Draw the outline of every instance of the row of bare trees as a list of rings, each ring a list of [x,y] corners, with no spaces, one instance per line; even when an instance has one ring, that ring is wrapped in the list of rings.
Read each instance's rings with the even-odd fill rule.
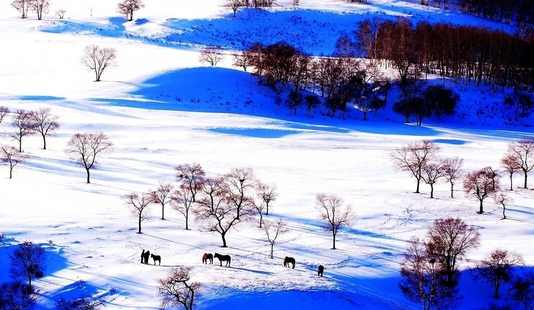
[[[404,295],[409,299],[422,304],[422,310],[441,309],[456,309],[461,299],[457,289],[461,273],[459,267],[460,260],[467,258],[467,252],[480,246],[480,236],[479,229],[475,226],[469,225],[459,218],[441,218],[435,220],[428,230],[424,239],[413,236],[407,243],[407,247],[401,266],[401,279],[399,287]],[[494,299],[500,299],[500,290],[504,283],[511,283],[508,295],[512,300],[530,309],[534,298],[534,279],[531,274],[514,272],[525,263],[521,255],[498,247],[477,263],[472,274],[476,280],[481,279],[492,286]]]
[[[189,230],[189,218],[194,215],[195,219],[199,224],[202,231],[215,232],[221,236],[223,247],[227,247],[226,234],[238,224],[251,220],[254,214],[260,214],[259,227],[264,225],[263,215],[268,215],[270,203],[274,202],[277,196],[276,185],[269,185],[261,182],[250,168],[235,168],[220,177],[208,177],[200,164],[182,164],[175,167],[177,185],[161,181],[157,190],[150,190],[141,194],[134,192],[123,196],[126,205],[130,206],[133,214],[138,217],[138,233],[142,232],[141,223],[148,219],[147,210],[153,204],[161,205],[161,219],[165,218],[165,207],[169,205],[184,216],[185,222],[185,229]]]
[[[474,82],[478,84],[485,83],[497,87],[503,87],[507,86],[522,90],[532,90],[534,78],[534,62],[530,56],[534,50],[534,41],[500,31],[480,27],[464,26],[457,26],[449,24],[431,24],[423,21],[414,26],[408,18],[400,18],[395,21],[374,18],[360,23],[353,39],[352,52],[396,69],[403,85],[409,79],[424,74],[435,73],[444,78],[449,77],[457,81]]]
[[[507,24],[514,21],[521,27],[534,24],[534,4],[528,0],[511,0],[507,1],[491,0],[421,0],[421,5],[429,5],[431,1],[435,7],[440,8],[443,3],[443,8],[446,9],[454,8],[458,10],[495,21],[503,22]]]
[[[433,198],[434,185],[442,178],[451,186],[450,197],[453,198],[454,192],[454,186],[458,180],[462,180],[464,193],[467,197],[479,200],[479,213],[484,213],[483,204],[487,198],[492,198],[503,207],[503,217],[506,218],[505,211],[506,204],[510,198],[501,190],[500,179],[502,173],[490,167],[486,167],[464,174],[462,171],[463,159],[457,157],[451,158],[439,158],[439,147],[429,140],[418,142],[410,143],[392,152],[391,156],[395,164],[399,169],[409,172],[416,180],[416,193],[419,193],[421,180],[431,187],[430,197]],[[501,166],[508,175],[510,180],[510,191],[513,191],[513,175],[518,172],[522,172],[524,177],[523,189],[528,187],[528,175],[534,168],[534,138],[525,138],[509,144],[507,152],[501,160]]]
[[[275,222],[264,220],[264,215],[269,215],[271,203],[277,200],[278,194],[276,185],[261,182],[250,168],[235,168],[220,177],[208,177],[200,164],[182,164],[175,167],[177,184],[160,182],[158,188],[144,193],[133,192],[122,197],[125,204],[136,217],[138,221],[138,233],[142,233],[142,223],[150,218],[147,212],[153,204],[161,206],[161,218],[164,219],[165,209],[167,205],[182,214],[185,220],[185,230],[189,229],[189,220],[192,215],[200,231],[216,233],[220,235],[223,247],[227,247],[227,233],[239,224],[252,221],[255,216],[259,217],[259,228],[263,230],[271,246],[271,259],[273,255],[273,246],[278,236],[287,231],[285,222],[280,220]],[[336,236],[342,226],[350,226],[356,216],[350,205],[345,204],[344,200],[338,196],[319,193],[316,197],[316,207],[319,212],[319,219],[322,223],[324,230],[332,233],[333,243],[331,248],[336,249]]]
[[[28,17],[28,13],[31,11],[36,13],[38,20],[41,20],[43,16],[43,13],[48,13],[50,6],[50,0],[14,0],[10,5],[15,8],[21,14],[21,18],[24,19]]]
[[[31,135],[40,134],[43,140],[43,149],[46,149],[47,143],[47,137],[54,135],[56,130],[59,128],[58,117],[52,114],[50,109],[46,108],[41,108],[35,111],[30,111],[19,109],[11,112],[8,107],[0,106],[0,123],[2,123],[5,117],[11,113],[11,121],[10,125],[14,130],[9,133],[9,137],[18,142],[18,146],[6,145],[0,146],[0,158],[3,163],[9,165],[9,178],[12,178],[14,168],[20,163],[28,159],[29,155],[23,152],[22,143],[24,138]]]
[[[11,112],[8,107],[0,106],[0,123],[2,123],[7,114],[11,114],[11,121],[10,126],[15,130],[8,135],[13,139],[18,142],[18,146],[4,145],[0,146],[0,160],[9,166],[9,178],[11,179],[13,175],[13,171],[16,166],[30,157],[27,153],[23,152],[23,139],[29,136],[38,134],[42,137],[43,145],[43,149],[47,150],[47,138],[55,135],[57,130],[60,128],[59,117],[53,114],[49,108],[41,108],[34,111],[30,111],[19,109]],[[90,183],[90,170],[94,168],[98,163],[101,154],[110,151],[113,145],[105,134],[101,132],[75,133],[68,142],[65,151],[69,157],[86,170],[87,178],[87,183]]]
[[[44,14],[48,13],[50,8],[51,2],[48,0],[14,0],[10,5],[15,8],[21,14],[21,18],[23,19],[27,18],[29,11],[36,12],[38,21],[42,19]],[[117,12],[125,15],[128,21],[132,21],[133,19],[134,12],[144,8],[144,3],[140,0],[124,0],[117,4]],[[55,12],[61,19],[64,17],[65,11],[61,9]]]

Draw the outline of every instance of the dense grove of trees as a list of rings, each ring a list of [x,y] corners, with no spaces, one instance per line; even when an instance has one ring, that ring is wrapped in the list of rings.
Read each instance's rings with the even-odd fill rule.
[[[286,42],[279,42],[267,46],[257,43],[241,53],[234,54],[234,65],[245,68],[250,66],[254,68],[253,74],[258,75],[261,83],[273,89],[278,95],[287,90],[289,94],[285,103],[291,113],[296,113],[298,108],[305,106],[309,114],[319,101],[311,94],[305,96],[302,92],[306,90],[319,94],[332,117],[339,111],[344,115],[349,103],[352,103],[361,109],[365,120],[369,111],[376,111],[385,107],[385,101],[391,82],[382,75],[376,63],[353,57],[340,56],[326,57],[312,57],[298,50]]]
[[[509,0],[505,1],[495,0],[421,0],[421,5],[430,5],[431,1],[436,8],[453,9],[457,9],[461,11],[483,17],[495,21],[506,23],[514,21],[522,27],[534,24],[534,3],[529,0]]]
[[[424,74],[437,74],[443,78],[448,77],[460,82],[480,84],[484,83],[498,87],[510,87],[521,90],[533,91],[534,79],[534,60],[530,56],[534,51],[534,41],[517,35],[511,35],[502,31],[486,29],[482,27],[456,26],[449,24],[432,24],[425,22],[421,22],[414,26],[407,18],[400,18],[396,21],[375,19],[363,21],[356,30],[355,47],[361,56],[374,60],[386,62],[382,65],[394,67],[399,73],[402,85],[409,79]]]

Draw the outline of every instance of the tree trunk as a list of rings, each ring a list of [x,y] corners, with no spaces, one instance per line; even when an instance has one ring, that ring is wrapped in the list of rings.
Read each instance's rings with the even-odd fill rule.
[[[141,232],[142,226],[141,227],[142,223],[141,225],[142,221],[142,215],[140,212],[138,219],[138,234],[139,234],[143,233]]]
[[[337,234],[333,233],[333,245],[332,249],[336,249],[336,235]]]
[[[164,220],[165,219],[164,216],[164,205],[162,202],[162,215],[161,219]],[[186,220],[186,224],[187,226],[187,222]]]
[[[46,146],[46,137],[43,133],[42,138],[43,136],[43,149],[46,150],[47,149]]]
[[[524,189],[527,189],[527,182],[528,176],[528,172],[524,170]]]
[[[450,196],[452,198],[454,198],[454,193],[453,195],[454,191],[454,183],[450,182],[451,183],[451,187]]]
[[[484,213],[483,208],[483,199],[479,199],[480,203],[479,208],[479,212],[477,213],[482,214]]]
[[[223,244],[222,247],[227,247],[227,243],[225,237],[225,233],[221,233],[221,236]]]
[[[273,255],[274,243],[271,243],[271,249],[270,258],[273,259],[274,258]]]
[[[513,191],[513,176],[514,175],[510,174],[510,191]]]
[[[189,227],[188,223],[189,215],[187,210],[185,213],[185,230],[189,230]]]
[[[433,183],[431,183],[430,186],[431,187],[430,198],[434,198],[433,195]]]
[[[86,182],[89,184],[90,182],[90,169],[88,168],[86,168],[87,178]]]

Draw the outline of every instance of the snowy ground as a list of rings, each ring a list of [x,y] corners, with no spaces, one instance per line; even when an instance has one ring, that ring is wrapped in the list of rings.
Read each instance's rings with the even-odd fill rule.
[[[126,23],[115,11],[116,2],[105,0],[55,0],[51,11],[66,9],[66,19],[59,21],[51,12],[40,22],[33,16],[23,21],[5,1],[0,6],[0,104],[13,110],[49,107],[60,119],[61,128],[44,151],[38,135],[23,139],[23,149],[32,158],[14,169],[14,179],[8,179],[8,167],[0,169],[0,232],[7,235],[0,249],[0,282],[8,281],[9,254],[15,244],[27,240],[43,244],[47,250],[47,273],[35,283],[39,291],[38,309],[53,309],[55,299],[82,294],[97,296],[106,301],[106,309],[158,309],[157,279],[164,277],[172,266],[193,266],[193,280],[203,283],[197,309],[246,308],[309,309],[341,308],[376,309],[419,309],[419,305],[408,302],[398,291],[399,263],[407,238],[424,235],[427,226],[438,217],[457,216],[481,228],[482,244],[462,266],[468,268],[498,246],[521,253],[530,267],[534,261],[534,248],[530,242],[534,217],[532,207],[533,191],[516,188],[506,221],[501,219],[501,208],[487,201],[485,215],[476,214],[478,204],[457,191],[455,199],[450,199],[448,184],[437,185],[434,199],[429,199],[429,187],[422,185],[422,194],[414,194],[415,182],[405,173],[396,171],[388,153],[406,143],[428,139],[440,145],[442,155],[464,157],[466,171],[489,166],[497,167],[509,143],[526,136],[533,137],[532,127],[508,127],[494,104],[502,101],[502,95],[494,96],[487,89],[456,86],[463,99],[459,115],[441,121],[429,120],[421,127],[402,124],[403,118],[384,110],[363,123],[360,111],[350,111],[346,120],[325,118],[316,110],[313,117],[289,116],[283,107],[277,115],[271,90],[258,86],[253,75],[231,68],[230,56],[217,69],[199,65],[197,49],[205,43],[238,49],[257,41],[271,43],[284,39],[315,55],[330,53],[340,32],[350,30],[358,20],[372,16],[407,15],[417,19],[472,24],[482,23],[480,19],[442,12],[401,1],[371,1],[369,6],[337,1],[302,0],[298,10],[281,0],[277,9],[269,12],[243,11],[234,20],[219,0],[183,1],[151,0],[144,9],[136,13],[136,21]],[[275,259],[268,259],[269,245],[256,223],[244,223],[228,235],[229,248],[222,248],[219,236],[184,228],[183,216],[168,208],[166,221],[159,220],[160,208],[152,206],[153,220],[143,223],[143,234],[136,234],[136,220],[121,201],[121,195],[155,189],[160,181],[175,182],[174,166],[186,163],[201,163],[209,176],[217,176],[239,167],[250,167],[263,182],[276,184],[280,194],[268,218],[288,221],[291,230],[275,244]],[[75,132],[104,131],[114,144],[114,152],[102,158],[100,167],[92,172],[92,184],[85,184],[85,172],[64,154],[66,143]],[[337,250],[331,250],[331,235],[321,230],[314,207],[317,192],[341,195],[357,211],[358,222],[338,235]],[[93,76],[79,62],[84,47],[90,43],[117,49],[119,65],[104,72],[102,83],[92,82]],[[485,307],[491,300],[491,288],[466,274],[462,278],[463,310]],[[201,265],[203,252],[217,252],[233,255],[232,268]],[[139,264],[141,249],[162,255],[162,267]],[[1,124],[1,144],[11,144],[9,119]],[[297,258],[296,269],[284,269],[281,259],[287,255]],[[318,278],[315,273],[318,263],[326,266],[325,278]],[[488,114],[477,116],[471,107],[478,103]],[[238,40],[230,35],[238,30],[245,31]],[[518,175],[514,181],[517,186],[523,179]]]

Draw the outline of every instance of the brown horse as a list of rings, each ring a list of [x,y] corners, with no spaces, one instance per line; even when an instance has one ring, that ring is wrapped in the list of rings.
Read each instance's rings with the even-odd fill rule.
[[[296,268],[295,267],[296,261],[295,263],[295,258],[291,257],[288,257],[286,256],[283,261],[284,267],[288,267],[289,269],[289,265],[292,264],[292,269]]]
[[[223,255],[216,253],[214,254],[214,258],[218,258],[220,262],[220,266],[222,266],[222,262],[225,261],[226,261],[226,265],[225,266],[229,267],[231,262],[231,258],[230,255]]]
[[[202,257],[202,260],[203,264],[207,264],[209,260],[209,264],[213,264],[213,255],[210,253],[204,253]]]
[[[324,270],[324,266],[323,265],[319,265],[318,268],[318,276],[322,277],[323,275]]]

